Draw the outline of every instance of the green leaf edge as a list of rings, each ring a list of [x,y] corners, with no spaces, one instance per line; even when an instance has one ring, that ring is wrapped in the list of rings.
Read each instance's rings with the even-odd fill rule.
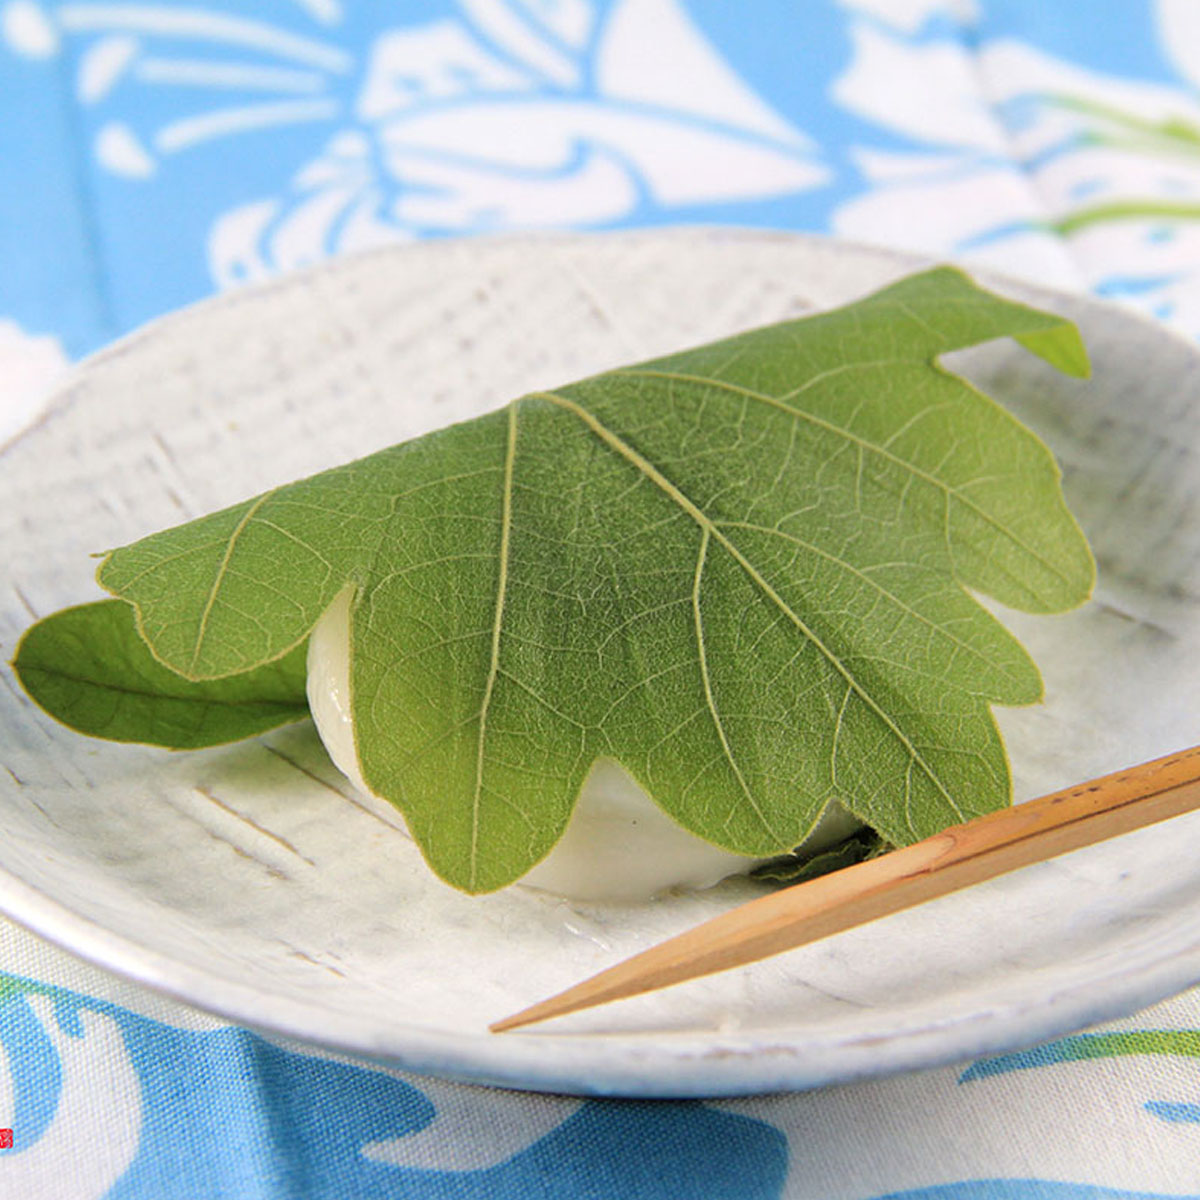
[[[60,609],[30,626],[21,637],[10,665],[27,694],[48,716],[78,732],[112,741],[162,746],[171,749],[196,749],[237,742],[309,716],[304,686],[304,655],[293,648],[291,663],[285,656],[248,671],[216,681],[191,681],[161,662],[137,629],[133,606],[117,598]],[[178,718],[190,713],[196,719],[191,735],[184,736],[185,721],[168,719],[173,712]],[[139,709],[158,704],[158,719],[138,720]],[[133,713],[120,700],[127,695],[136,699]],[[80,668],[80,655],[91,660],[92,672]],[[132,673],[138,677],[134,687],[123,677]],[[264,694],[253,695],[260,685]]]
[[[834,309],[812,315],[819,316],[881,297],[916,280],[932,281],[940,277],[951,278],[986,298],[1047,322],[1042,328],[982,338],[968,345],[981,345],[1007,336],[1048,365],[1073,378],[1084,379],[1090,377],[1090,362],[1078,328],[1067,318],[992,292],[975,283],[967,273],[956,266],[942,265],[905,277],[888,286]],[[161,657],[145,632],[143,613],[135,602],[127,602],[105,580],[105,571],[124,547],[105,552],[95,572],[98,584],[135,610],[135,627],[156,663],[181,678],[199,683],[238,678],[283,659],[306,641],[308,631],[270,658],[265,658],[248,669],[207,676],[189,674]],[[1068,603],[1053,607],[1029,607],[1024,610],[1037,613],[1063,612],[1085,603],[1092,595],[1096,578],[1095,562],[1078,520],[1065,504],[1061,507],[1076,533],[1078,545],[1086,555],[1091,572],[1084,588]],[[1016,426],[1032,436],[1053,464],[1059,481],[1062,471],[1046,443],[993,398],[955,374],[955,378],[970,387],[974,393],[1010,418]],[[255,507],[273,494],[273,490],[221,511],[231,512],[246,505]],[[939,362],[944,349],[934,351],[922,362],[951,375]],[[1006,768],[1011,765],[1006,744],[1001,740]],[[510,402],[509,408],[531,397],[521,396]],[[347,578],[346,585],[360,586],[357,580]],[[491,892],[504,884],[478,889]],[[447,880],[461,889],[461,881]],[[1026,702],[1038,703],[1040,696]],[[431,862],[430,867],[441,874]]]

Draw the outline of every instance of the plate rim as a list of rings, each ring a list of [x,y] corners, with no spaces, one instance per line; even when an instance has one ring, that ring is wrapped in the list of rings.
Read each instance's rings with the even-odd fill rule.
[[[1200,982],[1200,929],[1186,947],[1150,947],[1099,977],[1091,976],[1048,994],[942,1020],[928,1020],[890,1033],[817,1038],[798,1029],[771,1043],[768,1033],[632,1034],[526,1032],[503,1034],[442,1032],[415,1025],[393,1026],[372,1041],[355,1036],[345,1013],[335,1022],[319,1005],[278,993],[269,994],[274,1010],[264,1016],[261,990],[162,952],[79,913],[0,867],[0,914],[72,954],[175,1001],[275,1037],[413,1072],[523,1090],[581,1095],[651,1098],[702,1098],[801,1090],[955,1063],[981,1055],[1024,1048],[1098,1022],[1121,1017]],[[678,226],[591,234],[538,232],[394,245],[361,251],[205,299],[157,317],[72,365],[36,417],[0,446],[1,460],[43,425],[70,413],[79,381],[94,367],[136,351],[139,343],[212,306],[226,307],[306,285],[313,277],[416,254],[442,257],[489,245],[570,246],[601,241],[686,241],[701,237],[733,242],[807,244],[833,254],[867,257],[896,270],[920,270],[944,259],[821,234],[735,228]],[[1086,293],[1067,292],[967,264],[964,268],[985,284],[1105,312],[1184,345],[1200,367],[1200,347],[1171,327]],[[611,1050],[591,1058],[572,1051],[601,1042]],[[611,1055],[619,1044],[627,1053]]]
[[[791,1036],[765,1046],[762,1033],[633,1034],[629,1033],[446,1033],[409,1024],[369,1046],[350,1032],[351,1020],[330,1021],[328,1011],[300,999],[272,997],[287,1009],[288,1017],[263,1020],[256,1002],[262,993],[233,979],[179,961],[78,914],[0,869],[0,913],[70,954],[171,1000],[274,1038],[384,1066],[466,1083],[542,1093],[608,1098],[669,1099],[724,1098],[808,1090],[955,1064],[998,1053],[1016,1052],[1104,1021],[1120,1018],[1200,983],[1200,929],[1186,949],[1149,949],[1143,959],[1129,957],[1105,976],[1090,976],[1026,1006],[1016,1004],[904,1027],[884,1037],[869,1032],[832,1039]],[[555,1063],[552,1052],[580,1042],[624,1049],[620,1062],[597,1069],[591,1058]],[[652,1062],[640,1064],[636,1051],[650,1049]],[[489,1053],[490,1048],[520,1046],[516,1053]],[[20,914],[23,896],[34,914],[35,920]],[[663,1056],[664,1042],[677,1052]]]

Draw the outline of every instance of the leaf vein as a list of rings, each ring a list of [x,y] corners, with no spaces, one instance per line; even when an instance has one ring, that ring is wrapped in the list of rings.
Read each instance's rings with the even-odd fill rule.
[[[778,841],[787,840],[775,830],[756,800],[732,751],[714,695],[709,671],[701,605],[701,589],[705,563],[712,534],[710,527],[702,527],[700,548],[698,553],[691,597],[699,666],[706,704],[724,756],[753,812],[770,837]]]
[[[251,504],[229,537],[222,559],[216,573],[199,620],[189,671],[194,674],[199,661],[211,616],[221,585],[228,570],[231,559],[240,537],[256,514],[276,492],[271,491],[264,494]]]
[[[508,565],[512,517],[513,480],[516,448],[518,404],[509,405],[508,434],[505,455],[503,480],[501,536],[497,570],[497,590],[488,673],[479,712],[475,781],[472,803],[471,840],[469,859],[470,888],[475,889],[478,873],[479,839],[488,714],[499,672],[499,656],[508,578]]]
[[[850,430],[802,409],[793,408],[784,401],[800,394],[808,387],[844,370],[863,369],[896,363],[913,364],[908,360],[895,359],[853,363],[821,373],[793,392],[777,397],[719,379],[641,368],[614,372],[621,375],[655,377],[750,397],[869,450],[960,502],[977,516],[1060,580],[1069,585],[1071,580],[1058,564],[1027,543],[974,501],[960,489],[893,453],[885,447],[855,434]]]
[[[891,602],[904,613],[946,639],[964,652],[998,670],[1008,678],[1014,678],[1006,666],[989,658],[969,643],[958,637],[947,627],[939,624],[904,602],[900,597],[873,579],[867,570],[857,567],[841,557],[785,531],[748,522],[722,521],[713,523],[722,528],[742,528],[783,539],[840,567],[867,585],[881,597]]]
[[[650,478],[671,498],[682,507],[726,549],[751,579],[764,593],[817,648],[837,673],[847,681],[903,747],[912,760],[922,771],[955,812],[962,818],[961,810],[946,787],[912,741],[853,675],[844,664],[786,602],[737,547],[692,500],[636,451],[578,403],[556,393],[544,392],[542,397],[572,413],[613,449]]]

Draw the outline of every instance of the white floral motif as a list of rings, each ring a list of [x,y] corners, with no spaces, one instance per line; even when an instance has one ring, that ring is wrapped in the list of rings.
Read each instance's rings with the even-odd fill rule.
[[[58,1056],[63,1085],[53,1120],[40,1138],[26,1149],[19,1145],[0,1156],[0,1195],[11,1198],[44,1195],[46,1181],[53,1178],[56,1200],[100,1200],[125,1173],[135,1157],[141,1137],[142,1109],[140,1084],[118,1025],[108,1016],[82,1008],[77,1015],[83,1032],[77,1037],[61,1029],[51,1000],[44,995],[28,995],[26,999]],[[12,1127],[11,1092],[8,1088],[8,1111],[0,1111],[0,1124]]]
[[[854,29],[855,58],[834,87],[834,97],[849,109],[923,145],[912,152],[883,152],[861,147],[854,154],[870,189],[838,207],[832,220],[836,231],[855,238],[886,242],[939,256],[955,256],[1015,273],[1025,272],[1045,283],[1078,288],[1082,281],[1056,237],[1042,228],[1044,213],[1038,194],[1007,151],[1005,133],[980,88],[978,74],[966,47],[952,40],[913,45],[901,37],[865,23]],[[914,89],[920,102],[895,104],[894,99]],[[1007,231],[994,241],[976,244],[981,236],[995,230]]]
[[[1139,82],[1085,69],[1018,41],[997,38],[974,50],[954,39],[914,42],[865,18],[854,29],[855,59],[835,85],[834,95],[844,107],[918,144],[910,153],[858,146],[854,156],[869,188],[841,205],[832,217],[835,230],[861,239],[884,240],[941,256],[952,256],[1064,287],[1089,287],[1132,303],[1200,337],[1200,108],[1194,90],[1200,83],[1200,15],[1191,0],[1158,0],[1157,19],[1164,50],[1191,87]],[[852,0],[856,9],[871,10],[870,0]],[[916,89],[920,102],[904,102]]]
[[[470,0],[459,18],[384,34],[372,45],[356,107],[364,132],[337,134],[321,157],[293,181],[291,196],[231,212],[216,225],[209,249],[214,273],[223,285],[263,276],[334,250],[357,249],[402,236],[538,228],[595,226],[623,220],[645,199],[660,208],[770,197],[811,188],[828,178],[806,138],[753,95],[729,70],[672,0],[622,0],[594,31],[590,5],[560,5],[557,26],[538,28],[531,19],[515,29],[515,8],[489,0]],[[484,31],[508,53],[500,56],[481,39]]]
[[[214,215],[208,247],[211,274],[221,286],[258,278],[334,253],[405,238],[496,230],[596,227],[626,221],[642,212],[774,198],[816,187],[831,177],[811,141],[747,87],[673,0],[459,0],[446,17],[382,32],[367,48],[361,62],[329,39],[300,35],[267,23],[196,8],[110,4],[95,0],[39,7],[31,0],[10,0],[0,13],[0,33],[21,53],[46,56],[67,38],[78,44],[77,98],[100,115],[92,151],[103,170],[135,180],[152,180],[170,158],[204,143],[250,131],[316,124],[330,125],[323,151],[276,193]],[[159,126],[129,101],[129,87],[193,96],[235,92],[242,102],[169,118]],[[335,0],[305,0],[301,7],[326,31],[342,18]]]
[[[1189,1058],[1158,1059],[1148,1056],[1123,1058],[1121,1070],[1096,1071],[1096,1061],[1071,1062],[960,1082],[959,1071],[944,1069],[807,1093],[707,1102],[710,1107],[761,1120],[786,1132],[791,1144],[794,1182],[802,1171],[799,1194],[810,1197],[995,1196],[1113,1197],[1194,1196],[1200,1149],[1200,1123],[1168,1123],[1148,1110],[1145,1099],[1156,1094],[1185,1105],[1192,1102],[1200,1085],[1200,1064]],[[1107,1154],[1069,1118],[1071,1096],[1093,1096],[1103,1088],[1104,1142],[1119,1149]],[[1021,1123],[1039,1129],[1036,1151],[1012,1132],[1012,1124],[998,1114],[1021,1113]],[[983,1180],[1029,1180],[993,1192]],[[873,1127],[871,1154],[862,1153],[862,1128]],[[935,1156],[913,1151],[914,1146],[938,1145]]]

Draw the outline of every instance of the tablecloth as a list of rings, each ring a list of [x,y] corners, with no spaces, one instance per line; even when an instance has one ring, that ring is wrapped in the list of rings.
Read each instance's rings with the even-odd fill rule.
[[[0,1],[0,441],[32,419],[68,364],[153,317],[208,295],[381,243],[514,230],[717,224],[828,232],[991,267],[1065,289],[1092,290],[1200,338],[1200,2],[1176,0],[413,0],[385,5],[342,0]],[[751,1197],[1101,1200],[1200,1195],[1200,990],[1110,1025],[995,1059],[808,1093],[710,1102],[578,1100],[477,1088],[368,1067],[226,1024],[91,968],[4,921],[0,928],[0,1198],[345,1197]]]

